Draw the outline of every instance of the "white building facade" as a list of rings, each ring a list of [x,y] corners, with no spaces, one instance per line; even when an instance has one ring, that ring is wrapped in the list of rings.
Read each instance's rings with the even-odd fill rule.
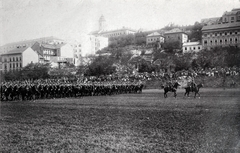
[[[202,50],[202,44],[199,42],[186,42],[184,43],[183,44],[182,49],[183,53],[187,53],[198,52]]]
[[[23,47],[25,48],[20,48],[8,51],[2,54],[1,53],[2,66],[2,70],[6,72],[7,71],[15,70],[19,70],[23,67],[24,67],[30,63],[38,63],[39,61],[39,54],[30,47]]]

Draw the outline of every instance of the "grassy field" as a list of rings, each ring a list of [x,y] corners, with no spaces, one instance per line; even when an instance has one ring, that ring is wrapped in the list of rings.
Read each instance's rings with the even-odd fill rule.
[[[158,152],[183,153],[192,152],[200,153],[223,152],[236,153],[240,152],[240,89],[201,89],[201,98],[189,98],[183,97],[183,90],[178,90],[178,96],[175,100],[172,93],[169,93],[169,98],[163,99],[163,90],[154,89],[150,90],[143,90],[143,94],[126,94],[110,96],[90,97],[85,97],[77,99],[54,99],[31,101],[17,102],[1,102],[1,152],[21,152],[25,153],[30,152],[98,152]]]

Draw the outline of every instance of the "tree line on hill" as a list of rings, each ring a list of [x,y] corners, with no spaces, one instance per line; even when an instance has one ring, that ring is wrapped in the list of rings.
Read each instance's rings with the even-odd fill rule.
[[[170,67],[172,71],[192,70],[213,68],[222,67],[240,67],[240,48],[234,47],[220,47],[209,50],[203,50],[197,53],[185,53],[187,54],[175,53],[163,52],[159,49],[155,49],[152,55],[152,60],[150,61],[145,60],[142,55],[134,56],[130,53],[124,54],[120,54],[122,50],[116,49],[115,53],[108,56],[92,56],[90,62],[86,65],[75,67],[72,65],[67,65],[60,69],[56,68],[54,69],[50,67],[50,64],[30,63],[21,70],[15,71],[11,71],[1,74],[2,80],[16,80],[39,79],[44,79],[52,77],[74,77],[75,75],[92,76],[97,76],[115,74],[131,74],[137,68],[138,72],[158,72],[161,70],[168,70]],[[77,73],[72,73],[73,70]]]

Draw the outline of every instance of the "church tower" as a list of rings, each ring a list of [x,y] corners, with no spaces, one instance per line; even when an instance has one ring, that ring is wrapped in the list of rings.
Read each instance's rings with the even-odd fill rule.
[[[102,15],[99,20],[99,30],[101,31],[104,30],[102,31],[106,30],[106,21],[103,15]]]

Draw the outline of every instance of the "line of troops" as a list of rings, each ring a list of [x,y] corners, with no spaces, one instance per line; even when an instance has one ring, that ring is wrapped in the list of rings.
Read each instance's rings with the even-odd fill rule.
[[[111,95],[118,94],[137,93],[141,93],[144,85],[140,82],[89,82],[85,83],[79,82],[61,82],[57,81],[53,82],[23,82],[25,81],[19,82],[5,82],[1,84],[1,100],[3,101],[16,100],[32,100],[39,99],[58,98],[75,97],[92,96]]]

